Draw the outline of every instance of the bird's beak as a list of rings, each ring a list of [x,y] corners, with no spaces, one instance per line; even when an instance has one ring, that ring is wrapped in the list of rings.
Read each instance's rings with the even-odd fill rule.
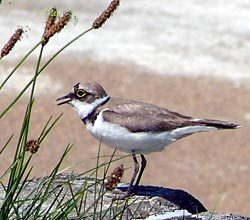
[[[57,99],[56,101],[62,101],[57,104],[58,105],[60,105],[70,103],[68,102],[72,100],[72,94],[70,93]]]

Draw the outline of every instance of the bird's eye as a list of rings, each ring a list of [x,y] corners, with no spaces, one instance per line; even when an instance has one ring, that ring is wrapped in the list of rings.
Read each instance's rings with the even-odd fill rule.
[[[76,96],[79,98],[81,98],[85,96],[86,94],[86,92],[84,90],[80,89],[76,91]]]

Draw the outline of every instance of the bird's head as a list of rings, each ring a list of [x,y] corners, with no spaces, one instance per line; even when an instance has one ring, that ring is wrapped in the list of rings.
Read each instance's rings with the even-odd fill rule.
[[[106,103],[109,99],[109,97],[101,85],[95,82],[91,83],[87,82],[85,83],[77,83],[73,88],[68,94],[57,99],[56,101],[61,101],[57,104],[59,105],[66,104],[70,104],[78,114],[81,119],[85,119],[86,118],[98,107]]]

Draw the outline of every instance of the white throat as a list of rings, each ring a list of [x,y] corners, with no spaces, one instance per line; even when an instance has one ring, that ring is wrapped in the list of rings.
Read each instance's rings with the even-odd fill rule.
[[[81,119],[83,119],[87,117],[89,115],[100,105],[109,99],[109,96],[105,96],[107,97],[100,98],[96,100],[92,103],[82,102],[76,99],[70,101],[69,103],[77,113]]]

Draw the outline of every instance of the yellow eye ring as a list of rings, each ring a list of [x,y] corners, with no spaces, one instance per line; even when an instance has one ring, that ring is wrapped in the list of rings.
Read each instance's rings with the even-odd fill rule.
[[[86,94],[86,92],[84,90],[80,89],[76,91],[76,96],[79,98],[81,98],[85,96]]]

